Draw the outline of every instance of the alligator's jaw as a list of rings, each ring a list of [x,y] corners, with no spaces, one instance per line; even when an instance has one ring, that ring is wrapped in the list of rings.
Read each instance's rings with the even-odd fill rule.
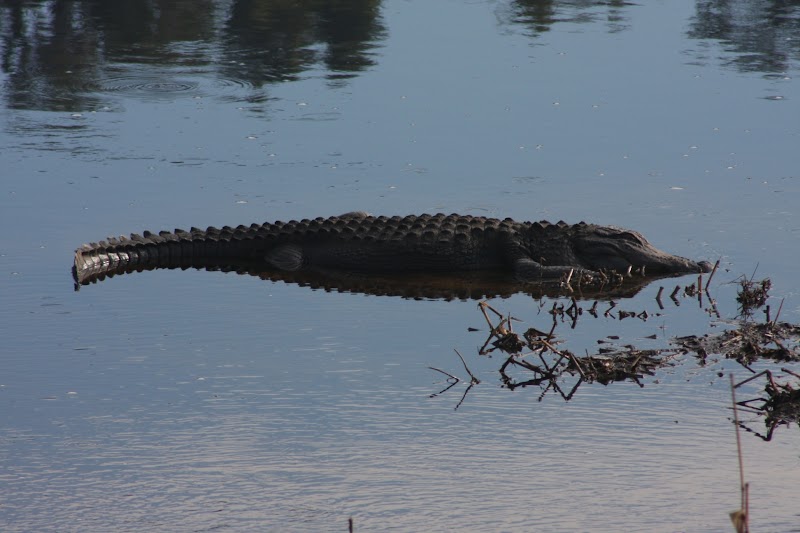
[[[649,271],[645,265],[645,272],[655,274],[676,274],[699,273],[707,273],[712,271],[712,264],[707,261],[702,261],[698,262],[678,256],[671,256],[671,258],[656,265],[651,266]]]
[[[618,272],[625,272],[630,268],[634,270],[643,270],[646,275],[675,275],[710,272],[713,267],[707,261],[697,262],[683,257],[670,254],[655,247],[640,233],[630,230],[607,226],[577,225],[573,239],[573,250],[577,261],[586,266],[595,270],[614,270]]]
[[[647,275],[660,275],[665,276],[680,275],[711,272],[712,265],[706,261],[698,262],[682,257],[673,255],[655,249],[659,254],[653,254],[646,259],[638,262],[634,258],[631,262],[632,269],[637,270],[641,270]]]

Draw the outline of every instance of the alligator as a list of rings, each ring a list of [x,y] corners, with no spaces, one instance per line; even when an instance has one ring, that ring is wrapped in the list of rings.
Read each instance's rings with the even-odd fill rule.
[[[607,272],[630,273],[632,269],[646,276],[670,276],[711,271],[708,261],[697,262],[658,250],[637,232],[612,226],[578,223],[520,222],[513,220],[450,214],[375,217],[363,212],[352,212],[339,216],[233,227],[147,232],[84,245],[76,250],[72,272],[76,288],[121,273],[162,268],[294,272],[342,272],[368,275],[447,274],[475,272],[498,273],[518,282],[531,283],[552,280],[605,280]]]

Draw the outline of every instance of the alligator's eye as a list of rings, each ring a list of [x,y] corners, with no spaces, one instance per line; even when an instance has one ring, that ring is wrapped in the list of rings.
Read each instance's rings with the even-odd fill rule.
[[[621,253],[620,248],[612,242],[585,242],[577,249],[588,257],[597,258],[616,257]]]

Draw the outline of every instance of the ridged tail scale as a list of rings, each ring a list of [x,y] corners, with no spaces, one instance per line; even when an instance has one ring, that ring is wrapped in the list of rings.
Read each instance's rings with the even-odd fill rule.
[[[193,227],[190,231],[177,229],[173,232],[162,231],[157,234],[146,231],[141,235],[133,234],[116,238],[112,237],[98,243],[85,244],[76,251],[73,269],[73,276],[76,284],[83,284],[117,274],[159,268],[223,268],[252,256],[253,248],[251,244],[263,230],[262,226],[256,224],[249,226],[198,229]]]

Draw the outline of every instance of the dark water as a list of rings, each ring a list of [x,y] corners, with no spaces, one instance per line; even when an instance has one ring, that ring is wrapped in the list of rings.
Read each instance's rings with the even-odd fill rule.
[[[499,360],[476,355],[487,329],[473,301],[420,300],[331,292],[220,272],[164,271],[121,276],[73,293],[69,270],[75,246],[110,235],[150,229],[259,222],[365,210],[383,215],[442,211],[527,219],[584,220],[636,228],[662,248],[688,257],[723,261],[710,290],[724,320],[736,316],[734,279],[743,274],[772,278],[772,314],[782,301],[781,318],[798,323],[800,90],[800,7],[794,2],[426,2],[414,1],[326,2],[0,2],[0,224],[0,335],[0,529],[11,531],[186,531],[225,530],[345,531],[351,515],[358,530],[730,531],[727,514],[738,506],[738,471],[726,371],[744,380],[749,371],[727,360],[700,367],[691,356],[637,384],[583,385],[570,402],[535,387],[512,391],[500,387]],[[620,308],[650,313],[649,320],[583,317],[574,330],[563,324],[558,332],[574,352],[596,351],[597,339],[618,334],[620,343],[663,347],[668,337],[717,331],[724,327],[691,297],[657,308],[657,283],[618,301]],[[756,531],[798,531],[799,438],[796,426],[778,428],[771,442],[743,434],[753,527]],[[492,302],[533,326],[549,328],[551,299],[522,294]],[[446,383],[430,366],[466,377],[455,347],[482,381],[455,411],[466,384],[431,399]],[[763,432],[764,420],[751,416],[750,427]],[[757,382],[741,394],[759,395]]]

